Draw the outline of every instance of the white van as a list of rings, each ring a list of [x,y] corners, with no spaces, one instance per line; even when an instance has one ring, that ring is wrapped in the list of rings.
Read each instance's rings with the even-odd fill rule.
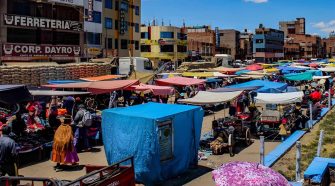
[[[149,59],[140,57],[133,57],[134,70],[140,72],[153,72],[153,65],[151,61]],[[123,75],[128,75],[130,74],[131,66],[131,58],[129,57],[122,57],[120,58],[119,59],[118,74]]]
[[[227,54],[216,54],[214,57],[214,62],[215,62],[217,66],[229,67],[233,66],[233,57],[231,55]]]

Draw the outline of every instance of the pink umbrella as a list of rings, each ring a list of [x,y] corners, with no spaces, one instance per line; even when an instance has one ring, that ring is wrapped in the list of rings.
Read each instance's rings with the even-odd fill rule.
[[[252,64],[254,65],[250,65],[246,67],[246,70],[255,71],[262,70],[263,68],[261,65],[257,64]]]
[[[212,172],[213,178],[217,186],[258,186],[267,185],[286,186],[290,186],[289,182],[285,178],[285,177],[270,168],[269,168],[257,163],[245,162],[231,162],[222,165],[221,167],[213,171]]]

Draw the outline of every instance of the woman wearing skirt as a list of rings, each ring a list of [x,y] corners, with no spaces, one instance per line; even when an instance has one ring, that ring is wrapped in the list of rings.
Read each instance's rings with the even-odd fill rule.
[[[71,122],[71,118],[67,118],[60,118],[61,124],[57,129],[55,133],[54,138],[51,161],[58,163],[57,164],[55,168],[57,170],[61,170],[61,166],[64,165],[76,165],[79,161],[79,159],[75,148],[73,144],[74,139],[72,129],[71,125],[70,127]]]

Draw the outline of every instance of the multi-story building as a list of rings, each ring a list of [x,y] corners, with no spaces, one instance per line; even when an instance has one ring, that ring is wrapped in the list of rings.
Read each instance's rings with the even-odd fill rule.
[[[289,36],[291,34],[300,35],[304,35],[305,33],[305,18],[296,18],[296,20],[294,21],[285,21],[279,22],[279,29],[284,32],[285,37]]]
[[[155,26],[155,23],[154,26],[148,26],[142,25],[141,30],[141,56],[150,59],[156,63],[160,61],[183,61],[188,57],[187,52],[187,37],[186,28],[180,28],[173,26]]]
[[[195,27],[189,27],[188,26],[187,31],[188,51],[189,55],[192,59],[211,59],[211,57],[215,55],[215,49],[216,41],[215,32],[208,26],[197,26]]]
[[[305,59],[318,58],[322,58],[325,56],[322,43],[320,36],[315,35],[311,35],[305,34],[307,35],[295,34],[290,34],[288,38],[285,39],[285,47],[284,45],[285,57],[287,59],[301,59],[301,58]]]
[[[219,48],[216,49],[217,53],[223,54],[227,54],[231,55],[234,59],[239,59],[240,57],[240,32],[236,30],[230,29],[227,29],[223,30],[219,30]]]
[[[240,53],[241,59],[252,59],[253,57],[253,34],[249,32],[245,29],[244,32],[240,33]]]
[[[326,57],[330,58],[334,58],[335,56],[335,33],[334,31],[329,34],[329,38],[327,38],[323,39],[323,44],[326,55]]]
[[[257,62],[260,62],[271,63],[284,58],[284,32],[279,30],[268,28],[264,28],[261,24],[259,28],[255,30],[255,34],[253,40],[253,49],[254,57]]]
[[[102,39],[103,37],[102,45],[105,50],[103,56],[112,57],[117,57],[115,56],[124,57],[130,56],[140,57],[140,40],[141,6],[141,0],[104,0],[103,7],[103,20]]]
[[[70,62],[79,61],[82,52],[84,37],[83,27],[84,19],[84,4],[83,0],[64,1],[62,0],[36,1],[18,0],[0,0],[0,47],[1,45],[0,56],[3,61],[51,61]]]

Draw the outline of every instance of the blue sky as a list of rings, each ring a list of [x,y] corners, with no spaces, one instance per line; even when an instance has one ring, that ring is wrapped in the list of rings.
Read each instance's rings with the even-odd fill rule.
[[[223,29],[234,29],[241,30],[246,29],[254,31],[254,30],[261,22],[265,27],[278,28],[278,22],[282,20],[294,20],[298,17],[306,17],[306,32],[310,34],[317,34],[323,37],[328,36],[329,32],[335,29],[335,0],[142,0],[142,23],[146,24],[156,18],[160,24],[163,18],[165,24],[171,23],[172,25],[181,26],[184,19],[187,26],[206,25],[211,25],[213,28],[217,26]]]

